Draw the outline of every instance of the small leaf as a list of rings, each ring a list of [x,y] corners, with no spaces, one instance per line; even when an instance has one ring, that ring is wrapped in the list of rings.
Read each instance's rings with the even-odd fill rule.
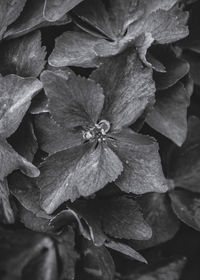
[[[197,230],[200,231],[200,195],[181,189],[176,189],[170,192],[170,196],[172,203],[172,207],[175,213],[180,220],[185,223],[189,226],[192,227]]]
[[[41,47],[41,35],[40,31],[36,31],[19,39],[15,39],[7,42],[7,41],[2,44],[0,48],[0,58],[1,62],[0,67],[0,71],[1,75],[16,74],[23,77],[36,77],[40,74],[44,67],[45,63],[45,58],[46,54],[45,47]]]

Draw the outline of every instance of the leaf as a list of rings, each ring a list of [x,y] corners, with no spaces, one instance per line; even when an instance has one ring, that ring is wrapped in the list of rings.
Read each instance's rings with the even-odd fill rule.
[[[81,32],[76,31],[72,32],[73,31],[68,31],[57,37],[55,41],[55,47],[53,51],[49,57],[48,61],[51,66],[59,67],[66,66],[74,66],[87,68],[90,67],[94,67],[98,65],[97,56],[96,51],[95,53],[94,47],[98,42],[103,40],[94,37],[89,34]]]
[[[130,241],[130,244],[135,248],[140,250],[155,246],[163,243],[173,238],[179,229],[180,224],[177,218],[173,212],[171,207],[169,198],[166,194],[150,193],[151,194],[146,194],[141,197],[137,199],[138,203],[141,205],[142,211],[144,215],[144,218],[149,225],[152,229],[152,236],[149,240],[137,241]]]
[[[9,75],[4,77],[0,77],[0,103],[1,107],[0,110],[0,135],[4,137],[8,137],[15,132],[22,120],[31,103],[31,99],[42,89],[42,85],[40,81],[34,78],[22,78],[16,75]]]
[[[15,38],[21,36],[34,30],[39,28],[48,26],[53,24],[54,25],[60,25],[69,23],[71,20],[68,15],[58,21],[51,23],[45,20],[43,16],[44,0],[27,0],[27,2],[25,6],[23,11],[20,16],[14,23],[9,26],[5,34],[4,33],[4,38]]]
[[[92,73],[91,78],[101,85],[104,89],[105,99],[104,109],[102,114],[103,118],[108,120],[112,124],[111,129],[116,130],[135,122],[142,114],[144,110],[154,98],[155,86],[152,77],[152,70],[143,66],[135,52],[128,50],[128,51],[116,57],[106,60],[97,70]]]
[[[186,139],[187,131],[187,110],[190,101],[188,97],[188,94],[181,81],[174,85],[174,86],[162,91],[159,91],[157,94],[156,102],[152,111],[147,118],[146,121],[151,127],[173,141],[180,147]]]
[[[43,12],[45,19],[51,22],[53,22],[58,20],[61,18],[68,12],[81,2],[84,0],[58,0],[60,1],[54,0],[45,0],[44,10]]]
[[[18,154],[13,149],[4,139],[0,137],[0,160],[1,164],[0,173],[0,180],[2,181],[6,176],[12,172],[17,169],[19,169],[26,175],[31,177],[35,177],[39,176],[39,170],[32,164]]]
[[[15,0],[7,1],[1,0],[0,4],[1,8],[0,13],[0,39],[2,39],[4,33],[9,25],[15,21],[18,17],[22,11],[25,4],[26,0]]]
[[[121,162],[111,149],[103,144],[99,144],[95,149],[94,145],[89,143],[59,152],[47,158],[47,160],[41,165],[41,175],[38,179],[38,185],[41,190],[41,199],[42,207],[47,213],[51,213],[65,201],[69,200],[73,201],[80,196],[88,196],[103,188],[107,183],[116,180],[116,179],[122,171],[123,167]]]
[[[109,236],[116,238],[133,239],[140,240],[147,239],[151,238],[152,232],[149,226],[145,221],[138,205],[134,200],[123,197],[114,198],[107,200],[102,201],[102,205],[103,205],[101,213],[102,224],[104,232]]]
[[[181,148],[174,149],[170,160],[168,166],[168,177],[174,180],[174,184],[177,186],[188,189],[188,190],[196,192],[200,192],[199,180],[200,166],[200,160],[199,156],[200,150],[200,122],[198,118],[194,117],[190,117],[188,121],[188,132],[186,140]]]
[[[111,255],[107,249],[103,246],[97,247],[99,246],[94,246],[93,243],[86,240],[82,241],[84,264],[84,268],[88,275],[89,274],[91,278],[92,276],[98,279],[106,280],[110,280],[114,279],[115,267],[115,265]]]
[[[168,190],[166,183],[163,173],[159,155],[158,150],[158,145],[154,139],[143,135],[134,133],[131,129],[125,129],[118,133],[114,133],[110,134],[109,140],[109,146],[118,156],[123,163],[124,168],[122,173],[115,183],[121,190],[129,193],[130,192],[137,194],[141,194],[154,191],[159,192],[164,192]]]
[[[71,128],[81,126],[90,126],[96,124],[101,112],[103,105],[104,101],[104,97],[102,88],[93,81],[82,77],[78,76],[71,72],[65,74],[65,76],[60,72],[43,71],[41,78],[45,91],[49,101],[49,108],[51,113],[58,124],[65,128]]]
[[[40,278],[46,280],[52,280],[57,279],[58,273],[57,268],[56,249],[54,243],[50,237],[37,233],[32,232],[24,229],[5,229],[1,227],[0,234],[0,259],[1,257],[0,267],[1,275],[4,277],[1,279],[38,279]]]
[[[135,260],[145,263],[147,263],[147,262],[139,253],[129,246],[125,244],[113,241],[108,241],[110,242],[106,242],[106,245],[107,247],[124,254],[130,257]]]
[[[179,280],[182,274],[183,269],[186,263],[186,259],[185,257],[180,258],[168,259],[149,266],[148,268],[142,268],[137,272],[126,277],[125,279],[128,280],[162,280]]]
[[[41,46],[41,35],[40,31],[36,31],[19,39],[10,40],[3,43],[0,48],[0,57],[1,63],[0,67],[0,71],[1,75],[16,74],[23,77],[36,77],[40,74],[43,69],[45,64],[46,48]]]
[[[73,130],[65,129],[56,124],[56,123],[49,114],[40,114],[35,116],[34,121],[35,127],[35,131],[39,146],[42,150],[50,154],[53,154],[59,151],[60,151],[77,146],[79,146],[82,142],[83,144],[82,130],[81,132],[78,128],[77,130]]]
[[[172,207],[175,213],[180,220],[185,223],[189,226],[199,231],[200,231],[200,195],[198,194],[193,193],[186,190],[180,189],[174,189],[174,190],[170,192],[170,196],[172,203]]]
[[[0,181],[0,216],[1,222],[11,224],[15,222],[15,218],[13,210],[10,204],[9,197],[9,191],[6,179],[4,181]]]

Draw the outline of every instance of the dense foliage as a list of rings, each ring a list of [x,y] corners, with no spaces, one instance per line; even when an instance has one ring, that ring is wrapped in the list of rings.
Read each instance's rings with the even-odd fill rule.
[[[200,2],[185,0],[0,0],[0,217],[0,279],[5,280],[74,280],[98,279],[107,280],[195,280],[200,278],[198,259],[200,255],[200,67]]]

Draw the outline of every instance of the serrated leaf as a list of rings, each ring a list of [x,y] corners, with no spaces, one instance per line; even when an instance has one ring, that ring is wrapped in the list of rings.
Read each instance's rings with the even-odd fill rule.
[[[15,0],[7,1],[1,0],[0,4],[1,8],[0,13],[0,39],[2,39],[2,37],[8,26],[16,20],[22,11],[24,6],[26,2],[26,0]]]
[[[48,102],[50,111],[57,123],[59,123],[62,127],[67,128],[82,126],[88,126],[95,125],[100,116],[104,101],[103,89],[93,81],[76,75],[70,71],[64,75],[60,72],[44,71],[41,76],[41,80],[43,84],[45,92],[48,98],[49,102]]]
[[[172,191],[169,193],[171,200],[172,203],[172,207],[175,213],[180,220],[185,223],[189,226],[192,227],[197,230],[200,231],[200,195],[198,194],[193,193],[186,190],[180,189],[176,189]]]
[[[92,73],[91,78],[101,85],[103,87],[105,96],[105,102],[102,114],[103,118],[109,120],[112,124],[111,130],[120,129],[124,126],[127,126],[136,121],[150,102],[154,99],[155,87],[152,77],[152,70],[145,67],[142,64],[134,51],[128,49],[128,51],[116,57],[106,60],[97,70]]]
[[[40,81],[34,78],[22,78],[16,75],[12,74],[4,77],[0,77],[0,106],[1,104],[0,112],[0,135],[4,137],[8,137],[15,132],[22,120],[31,103],[31,99],[42,89],[42,85]]]
[[[58,20],[64,16],[64,15],[81,2],[84,0],[46,0],[45,1],[43,14],[45,18],[45,19],[51,22],[57,21]]]
[[[186,140],[182,146],[182,147],[174,149],[171,158],[169,162],[168,173],[168,177],[174,180],[175,187],[176,186],[182,187],[195,192],[200,192],[199,180],[200,166],[200,160],[199,156],[200,150],[200,122],[198,118],[194,117],[190,117],[188,121],[188,132]]]
[[[135,133],[129,129],[125,129],[118,133],[112,133],[109,139],[109,145],[118,156],[123,163],[124,168],[122,173],[115,183],[122,190],[126,192],[131,192],[137,194],[141,194],[154,191],[159,192],[166,192],[168,188],[167,189],[166,181],[164,177],[161,164],[160,159],[158,152],[158,145],[154,139],[140,134]]]
[[[26,4],[20,16],[14,23],[9,26],[5,34],[4,33],[4,38],[15,38],[23,35],[41,27],[43,27],[51,25],[60,25],[69,23],[71,20],[68,15],[58,21],[51,23],[45,20],[43,16],[43,11],[45,0],[27,0]]]
[[[157,92],[156,102],[152,111],[147,117],[146,122],[154,129],[170,139],[174,142],[179,146],[181,146],[185,140],[187,133],[187,110],[190,101],[188,97],[188,94],[185,88],[181,82],[177,82],[174,86],[162,91]]]
[[[52,213],[55,209],[65,201],[70,200],[74,200],[80,196],[87,196],[91,195],[105,186],[106,183],[116,180],[123,169],[122,163],[110,148],[103,144],[100,144],[95,148],[94,144],[88,143],[80,146],[59,152],[47,158],[47,160],[42,164],[41,171],[41,175],[38,179],[38,185],[41,190],[41,201],[43,209],[48,213]]]
[[[40,74],[43,69],[45,64],[46,48],[41,46],[41,35],[40,31],[36,31],[19,39],[15,39],[7,42],[7,41],[2,44],[0,48],[0,58],[1,62],[0,67],[0,71],[1,75],[16,74],[23,77],[36,77]]]
[[[151,194],[146,194],[137,200],[141,206],[143,214],[144,214],[144,218],[149,225],[152,229],[152,235],[151,239],[142,241],[130,241],[130,243],[134,248],[139,249],[143,249],[155,246],[172,239],[179,229],[180,224],[177,218],[174,214],[171,208],[170,201],[166,194],[150,193]]]

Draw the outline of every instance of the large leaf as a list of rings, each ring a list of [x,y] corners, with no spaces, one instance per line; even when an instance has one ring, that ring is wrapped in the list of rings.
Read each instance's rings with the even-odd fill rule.
[[[63,72],[58,72],[46,71],[42,73],[41,78],[47,96],[49,101],[49,108],[51,113],[53,117],[62,127],[67,128],[71,128],[81,126],[90,126],[96,124],[99,118],[103,105],[104,101],[104,97],[102,88],[93,81],[76,75],[70,71],[64,75]]]
[[[187,91],[181,82],[177,82],[174,86],[162,91],[157,92],[156,102],[152,111],[147,118],[146,122],[154,129],[170,139],[174,142],[179,146],[181,146],[185,140],[187,133],[187,109],[190,102]]]
[[[36,77],[40,74],[44,67],[45,61],[46,52],[45,51],[45,47],[41,47],[41,33],[38,31],[30,34],[19,39],[15,39],[8,42],[3,43],[0,48],[0,58],[1,62],[0,67],[0,71],[1,75],[16,74],[23,77]]]
[[[128,51],[116,57],[106,60],[97,70],[92,73],[91,78],[93,79],[103,87],[105,96],[105,102],[104,109],[102,114],[103,118],[109,120],[112,125],[111,129],[113,130],[122,128],[123,126],[127,126],[136,121],[141,115],[147,106],[154,98],[155,86],[152,77],[152,70],[143,66],[136,54],[131,48]]]
[[[5,137],[9,137],[13,133],[15,132],[23,118],[31,103],[31,99],[42,89],[42,85],[40,81],[34,78],[22,78],[16,75],[12,75],[12,74],[4,77],[0,77],[0,135]]]
[[[110,148],[118,155],[123,164],[124,169],[121,175],[116,182],[117,186],[122,190],[126,192],[131,192],[137,194],[141,194],[154,191],[159,192],[164,192],[168,190],[166,183],[163,173],[159,155],[158,150],[158,145],[154,139],[140,134],[135,133],[129,129],[125,129],[118,133],[114,133],[110,134],[110,138],[108,139]]]
[[[89,143],[59,152],[47,158],[41,167],[41,175],[38,179],[38,185],[41,190],[41,201],[43,209],[48,213],[52,213],[56,208],[69,199],[73,201],[80,196],[88,196],[103,188],[107,183],[115,180],[123,170],[122,163],[112,150],[104,144],[100,144],[96,147],[92,143]]]

